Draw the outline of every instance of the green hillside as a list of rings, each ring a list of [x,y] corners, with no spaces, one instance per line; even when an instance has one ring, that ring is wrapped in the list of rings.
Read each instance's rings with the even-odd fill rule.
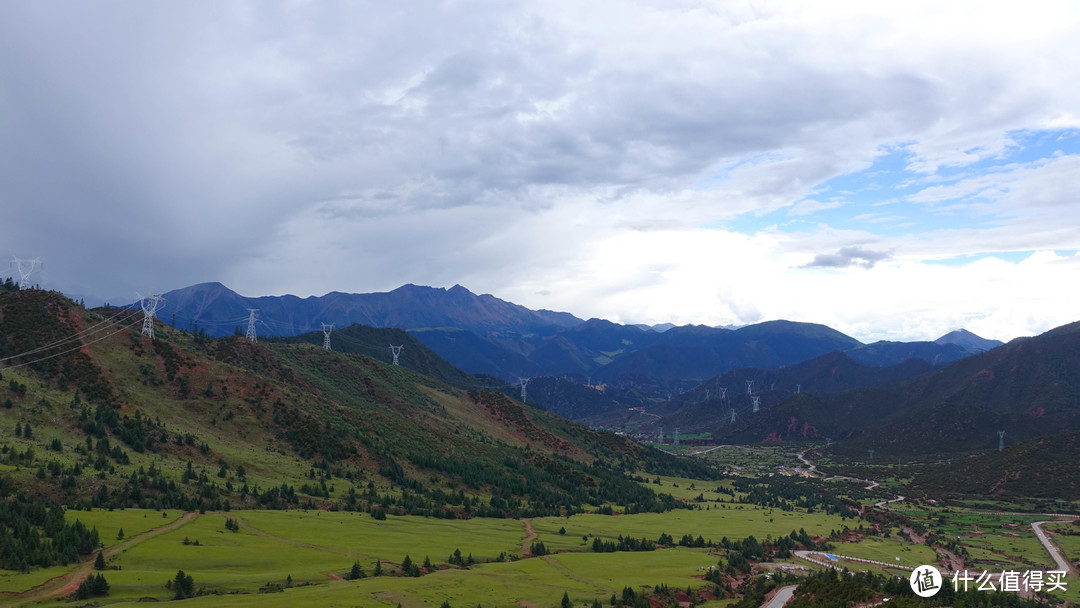
[[[709,470],[608,434],[595,432],[495,393],[461,390],[436,379],[359,354],[331,351],[307,343],[252,343],[240,337],[216,338],[156,324],[156,341],[140,334],[141,316],[121,309],[85,311],[59,294],[39,291],[0,293],[0,359],[0,401],[6,409],[0,435],[0,469],[9,488],[29,490],[72,505],[199,509],[310,507],[449,517],[551,515],[607,504],[633,511],[664,510],[674,502],[629,479],[629,471],[710,477]]]
[[[336,352],[360,354],[387,363],[392,363],[393,359],[389,346],[393,345],[404,346],[398,358],[400,365],[458,388],[466,388],[475,387],[476,383],[472,377],[444,360],[404,330],[393,328],[377,328],[359,324],[355,324],[345,328],[336,329],[331,332],[331,348]],[[305,343],[322,346],[324,341],[324,333],[320,331],[290,337],[276,338],[272,340],[294,344]]]

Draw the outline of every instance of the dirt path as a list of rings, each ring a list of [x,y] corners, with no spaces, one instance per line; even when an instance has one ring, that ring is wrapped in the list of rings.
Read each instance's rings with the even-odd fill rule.
[[[524,518],[521,520],[526,528],[527,536],[522,543],[522,553],[524,557],[533,557],[531,550],[532,541],[536,539],[537,535],[532,526],[531,520]]]
[[[337,574],[333,572],[326,572],[327,576],[334,580],[329,584],[341,583],[346,582],[346,579]]]
[[[96,557],[96,552],[84,560],[75,570],[54,578],[15,596],[17,604],[29,604],[55,598],[60,598],[70,595],[76,591],[80,583],[93,572],[93,564]],[[144,541],[164,533],[172,531],[199,516],[197,512],[188,512],[176,520],[167,524],[132,537],[118,544],[103,550],[106,561]]]

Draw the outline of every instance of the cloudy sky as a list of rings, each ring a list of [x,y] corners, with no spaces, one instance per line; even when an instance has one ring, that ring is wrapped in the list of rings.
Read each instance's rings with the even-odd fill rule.
[[[1080,319],[1080,5],[1074,2],[676,2],[261,2],[46,2],[14,0],[0,3],[0,255],[43,258],[42,285],[112,302],[205,281],[220,281],[244,295],[387,291],[405,283],[450,287],[455,284],[525,305],[623,322],[741,324],[779,318],[825,323],[860,339],[931,339],[961,326],[989,338],[1010,339]]]

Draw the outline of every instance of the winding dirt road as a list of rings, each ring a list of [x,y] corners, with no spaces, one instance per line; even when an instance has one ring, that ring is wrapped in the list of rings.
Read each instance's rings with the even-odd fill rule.
[[[42,584],[14,596],[15,605],[21,605],[39,602],[46,600],[65,597],[74,593],[83,580],[93,573],[93,564],[96,557],[96,553],[81,562],[77,568],[65,574],[49,580]],[[111,558],[151,538],[176,529],[199,516],[197,512],[189,512],[172,522],[132,537],[102,551],[106,560]]]
[[[525,527],[527,534],[526,538],[522,541],[522,553],[524,557],[533,557],[531,550],[532,541],[537,538],[537,534],[533,528],[530,519],[524,518],[521,520]]]

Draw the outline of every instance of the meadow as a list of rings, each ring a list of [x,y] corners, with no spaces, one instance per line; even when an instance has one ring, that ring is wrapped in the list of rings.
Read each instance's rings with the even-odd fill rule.
[[[128,510],[67,511],[66,517],[97,528],[107,546],[116,547],[121,527],[128,543],[117,548],[103,573],[111,586],[109,595],[96,601],[107,605],[170,600],[174,592],[165,586],[183,569],[207,595],[185,600],[185,605],[243,606],[252,605],[429,606],[449,601],[452,606],[555,606],[566,591],[575,602],[606,601],[623,589],[664,584],[674,588],[705,588],[704,569],[724,563],[719,553],[705,548],[674,547],[642,552],[592,553],[591,539],[614,540],[621,534],[654,541],[664,532],[678,540],[685,534],[710,540],[777,537],[802,528],[812,535],[825,535],[843,525],[839,517],[742,505],[707,503],[695,509],[630,515],[577,514],[567,518],[449,520],[411,516],[389,516],[381,522],[364,513],[295,510],[192,514],[189,521],[176,523],[180,511]],[[72,565],[19,574],[6,572],[0,580],[0,604],[18,604],[41,597],[15,595],[76,568]],[[400,564],[407,554],[418,566],[429,558],[434,571],[418,578],[402,576]],[[666,478],[665,489],[677,483],[683,491],[699,493],[700,481]],[[551,554],[525,558],[532,540],[544,542]],[[180,525],[142,541],[131,537],[172,523]],[[467,568],[448,563],[457,549],[465,560],[471,555],[475,563]],[[358,563],[368,578],[344,581],[353,563]],[[240,525],[238,532],[226,529],[227,518],[234,518]],[[86,602],[53,602],[49,605],[81,605]],[[384,576],[373,576],[378,560]],[[280,588],[282,593],[259,593]]]

